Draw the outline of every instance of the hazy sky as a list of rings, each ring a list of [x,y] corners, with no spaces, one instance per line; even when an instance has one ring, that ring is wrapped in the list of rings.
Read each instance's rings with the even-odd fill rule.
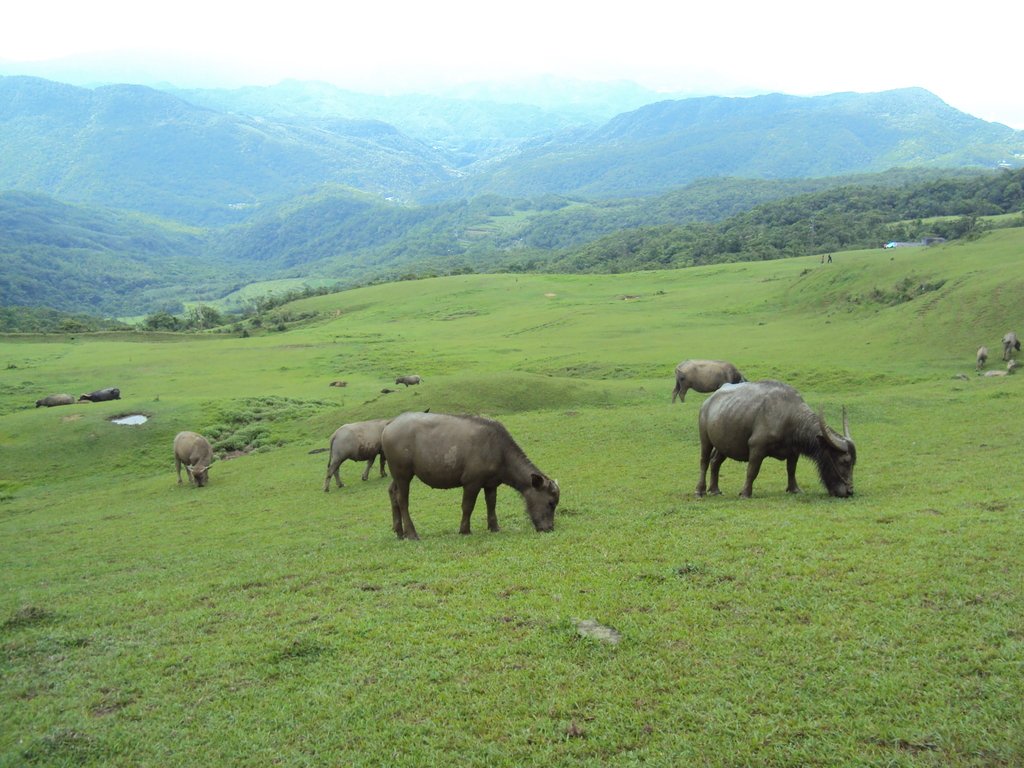
[[[5,73],[3,62],[41,61],[85,54],[144,53],[159,63],[161,78],[181,86],[271,84],[287,78],[324,80],[352,90],[424,90],[434,85],[518,78],[546,74],[592,80],[631,80],[661,91],[699,95],[749,95],[768,92],[811,95],[844,91],[868,92],[911,86],[927,88],[952,106],[984,119],[1024,129],[1024,93],[1021,88],[1020,32],[1024,27],[1024,4],[1018,0],[980,0],[960,5],[898,0],[839,3],[797,0],[619,0],[612,2],[565,0],[434,0],[298,0],[251,3],[187,0],[165,3],[130,0],[27,0],[7,4],[0,27],[0,74]],[[131,70],[119,78],[132,82]]]

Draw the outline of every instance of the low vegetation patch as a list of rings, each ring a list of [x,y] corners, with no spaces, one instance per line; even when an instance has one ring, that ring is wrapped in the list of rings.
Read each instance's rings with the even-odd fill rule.
[[[873,288],[868,292],[852,300],[856,303],[871,303],[886,306],[893,306],[911,301],[926,294],[939,290],[945,285],[946,281],[941,279],[930,281],[920,280],[909,275],[888,289]]]
[[[326,401],[308,400],[280,397],[261,397],[212,403],[214,423],[206,427],[203,433],[210,441],[215,453],[220,456],[232,453],[251,453],[285,445],[288,441],[280,431],[275,429],[276,424],[287,423],[302,419],[337,405]]]

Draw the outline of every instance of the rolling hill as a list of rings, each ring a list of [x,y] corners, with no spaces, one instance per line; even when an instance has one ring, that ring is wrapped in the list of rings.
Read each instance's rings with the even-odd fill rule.
[[[1024,274],[1024,227],[926,249],[851,251],[827,266],[814,257],[613,275],[470,275],[373,286],[307,299],[274,311],[305,319],[250,334],[72,334],[3,338],[0,371],[0,650],[0,764],[35,766],[356,765],[565,766],[898,766],[963,768],[1024,764],[1024,530],[1019,482],[1022,375],[988,378],[974,373],[974,349],[1019,326]],[[359,466],[342,465],[347,488],[322,491],[329,435],[343,423],[426,409],[500,419],[532,461],[562,487],[553,533],[534,533],[514,489],[497,490],[498,533],[487,532],[478,501],[471,536],[458,534],[461,493],[413,485],[410,508],[422,541],[398,541],[392,531],[387,477],[358,481]],[[722,466],[722,496],[696,499],[698,393],[671,405],[672,366],[688,356],[729,358],[749,377],[786,380],[835,427],[845,405],[858,454],[852,498],[829,499],[806,457],[796,466],[803,494],[787,494],[783,462],[766,460],[749,499],[739,499],[746,466],[729,460]],[[177,486],[171,444],[183,428],[210,435],[218,454],[205,489]],[[36,409],[39,395],[118,384],[123,400]],[[580,632],[587,620],[615,630],[616,644]],[[891,303],[886,294],[906,282],[931,288]],[[422,374],[423,384],[390,392],[397,373]],[[146,414],[142,426],[116,426],[113,416]]]

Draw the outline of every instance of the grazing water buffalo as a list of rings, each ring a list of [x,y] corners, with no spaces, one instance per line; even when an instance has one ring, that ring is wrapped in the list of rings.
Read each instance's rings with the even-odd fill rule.
[[[410,385],[417,385],[421,383],[422,379],[419,375],[406,375],[404,376],[400,376],[395,380],[395,384],[403,384],[407,387]]]
[[[499,531],[495,508],[497,487],[502,484],[510,485],[523,496],[527,513],[537,531],[551,531],[554,527],[554,515],[560,494],[559,485],[536,468],[500,422],[479,417],[421,413],[403,413],[387,425],[382,434],[383,451],[391,468],[392,482],[389,489],[393,518],[393,529],[399,538],[418,539],[408,508],[410,483],[414,476],[430,487],[440,489],[463,488],[461,534],[470,534],[470,518],[480,491],[484,490],[489,531]]]
[[[120,399],[120,390],[117,388],[106,388],[82,395],[78,398],[79,402],[84,401],[99,402]]]
[[[821,480],[831,496],[846,497],[853,494],[853,470],[856,460],[856,450],[850,435],[845,409],[843,413],[844,437],[826,426],[823,416],[814,413],[794,388],[777,381],[758,381],[724,386],[703,403],[699,414],[700,456],[700,477],[696,490],[697,496],[720,493],[718,486],[719,468],[726,458],[748,462],[746,480],[740,496],[751,497],[753,484],[765,457],[787,461],[788,492],[799,493],[795,472],[799,455],[809,456],[817,465]],[[711,469],[711,487],[706,487],[706,475],[709,464]]]
[[[35,401],[35,407],[49,407],[74,404],[75,402],[74,398],[68,394],[52,394]]]
[[[977,350],[976,359],[976,366],[977,370],[981,370],[986,364],[988,356],[988,349],[986,346],[982,346]]]
[[[701,393],[713,392],[726,383],[740,383],[746,380],[737,368],[729,362],[713,360],[686,360],[677,365],[675,371],[676,381],[672,396],[672,403],[679,395],[680,402],[684,402],[686,393],[690,388]]]
[[[346,460],[367,461],[366,467],[362,475],[362,480],[366,481],[376,457],[380,454],[380,476],[384,478],[386,461],[381,448],[381,433],[391,419],[379,419],[343,425],[334,432],[330,440],[330,456],[323,488],[324,492],[328,492],[332,474],[340,489],[344,484],[340,477],[340,466]]]
[[[200,434],[189,431],[184,431],[177,434],[174,440],[174,451],[176,467],[178,478],[178,484],[182,484],[181,468],[184,463],[191,484],[201,488],[207,484],[209,467],[213,460],[213,452],[210,443]]]
[[[1014,350],[1020,351],[1021,347],[1021,343],[1016,334],[1017,333],[1011,331],[1006,333],[1002,339],[1003,351],[1003,360],[1008,361],[1011,357]]]

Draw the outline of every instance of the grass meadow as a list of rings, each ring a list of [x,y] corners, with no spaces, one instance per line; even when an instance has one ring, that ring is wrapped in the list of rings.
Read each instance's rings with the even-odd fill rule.
[[[1003,332],[1024,333],[1024,229],[1000,230],[972,243],[834,254],[834,264],[808,258],[623,275],[473,275],[382,285],[304,300],[290,309],[316,319],[256,336],[112,334],[0,338],[0,766],[1010,766],[1024,764],[1024,500],[1021,453],[1023,375],[987,379],[974,374],[974,352],[987,343],[996,369]],[[386,477],[359,481],[362,465],[343,464],[345,488],[323,493],[327,439],[343,423],[428,408],[435,412],[473,412],[501,419],[532,460],[563,487],[554,533],[536,534],[512,488],[498,489],[499,533],[488,533],[481,498],[470,537],[458,535],[460,493],[412,485],[410,510],[422,540],[400,541],[392,534]],[[829,499],[807,459],[799,463],[800,496],[786,495],[784,463],[766,460],[749,501],[738,498],[746,465],[725,462],[721,496],[696,500],[698,392],[670,405],[674,365],[689,356],[729,359],[750,378],[788,381],[836,427],[846,405],[858,453],[855,497]],[[251,451],[213,464],[208,488],[177,486],[170,443],[182,428],[211,435],[220,452]],[[121,401],[35,409],[36,397],[119,386]],[[619,632],[617,645],[578,632],[586,618]],[[114,426],[111,416],[148,414],[142,426]],[[418,388],[393,385],[406,372],[424,376]]]

